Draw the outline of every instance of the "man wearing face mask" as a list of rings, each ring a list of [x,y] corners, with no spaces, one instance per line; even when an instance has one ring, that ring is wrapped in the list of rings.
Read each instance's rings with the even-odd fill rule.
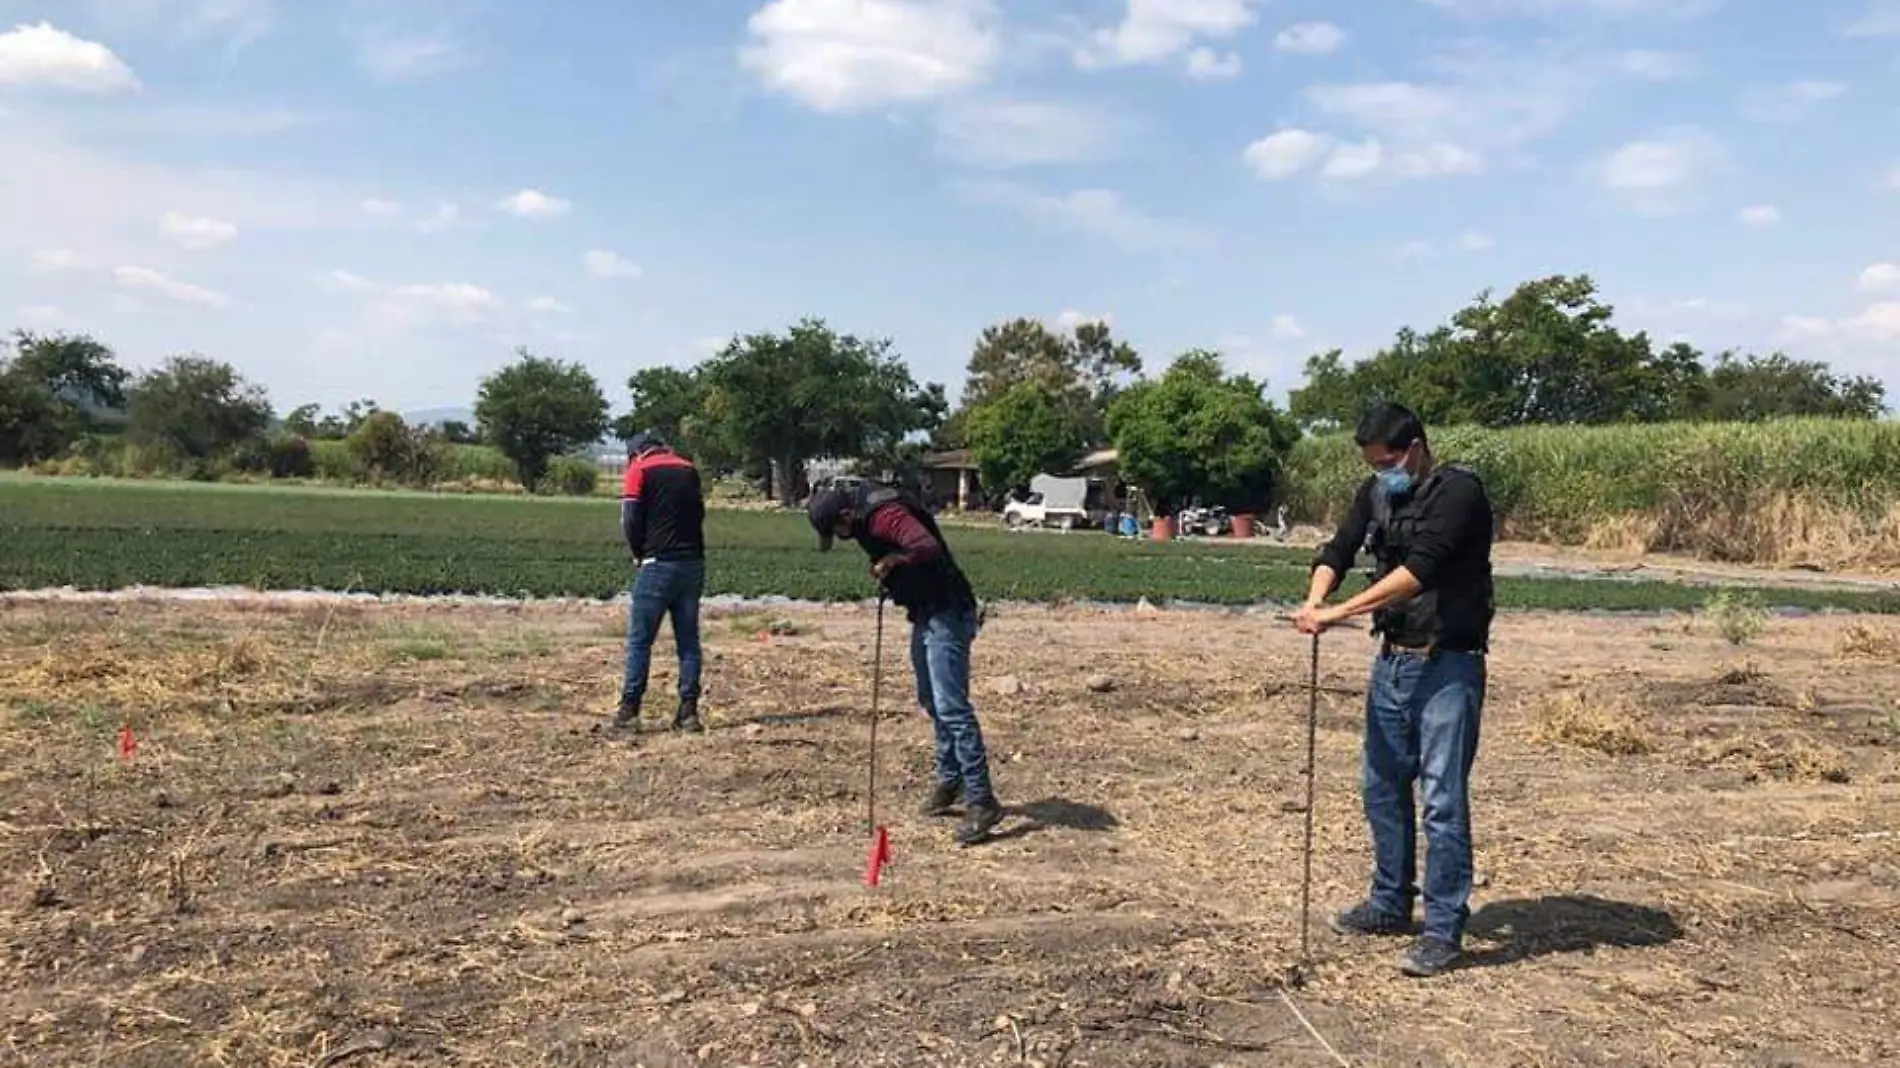
[[[1473,876],[1468,781],[1478,745],[1490,627],[1494,612],[1491,554],[1494,512],[1480,479],[1466,467],[1436,464],[1419,416],[1398,404],[1380,403],[1367,410],[1353,438],[1373,472],[1358,488],[1349,512],[1316,559],[1306,603],[1293,617],[1300,632],[1315,635],[1352,617],[1370,614],[1380,647],[1369,676],[1361,789],[1373,845],[1375,868],[1368,899],[1333,918],[1333,930],[1348,935],[1397,935],[1413,932],[1413,904],[1418,898],[1414,782],[1422,793],[1424,833],[1428,848],[1423,892],[1424,926],[1400,969],[1418,977],[1434,976],[1459,964]],[[1363,547],[1374,562],[1370,587],[1335,607],[1325,605]]]

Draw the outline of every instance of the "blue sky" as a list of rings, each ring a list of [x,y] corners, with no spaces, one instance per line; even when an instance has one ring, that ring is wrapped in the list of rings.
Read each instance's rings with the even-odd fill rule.
[[[1548,272],[1591,272],[1626,324],[1707,347],[1787,351],[1900,383],[1900,0],[666,0],[0,0],[0,324],[95,332],[137,368],[183,350],[224,358],[269,388],[279,408],[368,397],[401,409],[462,405],[518,345],[590,365],[621,408],[627,374],[643,365],[692,363],[735,332],[783,328],[807,313],[855,333],[892,337],[919,377],[959,387],[979,329],[1009,316],[1106,317],[1158,368],[1184,347],[1214,346],[1283,395],[1313,350],[1369,354],[1403,325],[1431,327],[1475,295]]]

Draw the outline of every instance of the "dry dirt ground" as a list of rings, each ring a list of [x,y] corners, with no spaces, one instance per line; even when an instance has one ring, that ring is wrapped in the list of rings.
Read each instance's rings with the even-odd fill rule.
[[[1739,650],[1677,618],[1508,617],[1500,624],[1476,784],[1477,890],[1468,968],[1427,982],[1394,971],[1399,942],[1348,942],[1325,932],[1322,916],[1361,893],[1369,861],[1356,790],[1365,636],[1329,636],[1322,665],[1311,978],[1284,986],[1299,955],[1306,641],[1268,615],[999,610],[976,647],[977,693],[1009,818],[996,842],[961,850],[950,822],[912,814],[928,780],[927,724],[910,703],[900,629],[888,633],[878,803],[896,855],[879,888],[864,885],[870,609],[708,618],[708,734],[608,741],[590,731],[618,689],[620,612],[612,607],[252,606],[125,601],[0,604],[0,945],[0,1065],[961,1065],[1891,1065],[1900,1055],[1900,633],[1891,622],[1827,616],[1782,621]],[[656,649],[656,689],[671,686],[670,638]],[[128,716],[139,746],[122,757],[116,735]]]

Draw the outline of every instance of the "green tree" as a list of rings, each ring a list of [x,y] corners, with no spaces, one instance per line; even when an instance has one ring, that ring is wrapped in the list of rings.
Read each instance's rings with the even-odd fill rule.
[[[969,441],[983,486],[999,491],[1025,491],[1036,474],[1065,471],[1090,444],[1062,394],[1044,382],[1023,381],[969,413]]]
[[[739,458],[732,444],[721,436],[720,427],[709,417],[706,405],[708,394],[701,366],[686,370],[665,366],[644,368],[628,378],[632,409],[615,423],[615,434],[624,440],[641,431],[658,431],[667,441],[704,467],[727,468],[736,464]]]
[[[1036,319],[1018,318],[983,329],[968,364],[966,382],[958,415],[952,416],[951,426],[960,433],[946,434],[937,444],[946,448],[970,446],[968,419],[973,413],[1025,383],[1037,384],[1059,400],[1061,408],[1088,445],[1106,441],[1105,416],[1108,405],[1143,370],[1140,356],[1130,345],[1115,340],[1105,322],[1083,322],[1066,335],[1056,333]]]
[[[768,490],[782,503],[790,506],[800,493],[807,461],[820,456],[857,457],[894,454],[909,434],[934,428],[947,408],[940,384],[917,385],[903,359],[890,353],[891,341],[838,334],[821,319],[805,318],[783,335],[764,333],[732,338],[724,350],[702,365],[698,374],[705,390],[703,406],[710,434],[730,448],[740,465],[754,473],[767,473]]]
[[[608,404],[595,378],[581,365],[537,357],[524,348],[517,350],[517,361],[483,380],[475,413],[484,437],[515,462],[522,485],[531,491],[538,489],[552,459],[598,441],[608,429]]]
[[[137,444],[161,450],[203,471],[205,463],[259,437],[271,421],[272,411],[263,388],[245,381],[229,364],[196,355],[170,357],[163,365],[140,376],[128,394],[128,437]]]
[[[1245,375],[1226,376],[1218,353],[1195,349],[1177,358],[1159,380],[1141,383],[1123,393],[1108,410],[1107,421],[1123,477],[1143,490],[1159,513],[1171,515],[1195,498],[1244,512],[1262,510],[1271,502],[1286,455],[1298,439],[1300,429],[1265,396],[1265,384]]]
[[[129,377],[108,347],[86,335],[42,336],[19,330],[12,341],[13,356],[0,359],[0,463],[30,463],[62,455],[84,434],[102,424],[102,414],[124,408],[124,386]]]
[[[1690,419],[1733,420],[1795,415],[1875,417],[1884,409],[1884,391],[1877,379],[1834,376],[1823,363],[1796,362],[1780,355],[1740,360],[1725,352],[1711,368],[1693,346],[1680,342],[1658,350],[1645,332],[1625,334],[1612,325],[1613,308],[1599,300],[1591,277],[1557,275],[1525,282],[1499,303],[1487,292],[1428,334],[1403,328],[1391,346],[1349,367],[1337,350],[1312,356],[1306,364],[1306,382],[1289,397],[1293,416],[1308,426],[1350,426],[1367,404],[1380,399],[1399,400],[1416,409],[1427,423],[1505,427],[1532,424],[1605,424]]]
[[[1708,372],[1697,417],[1714,421],[1753,421],[1796,416],[1878,419],[1886,409],[1884,385],[1877,379],[1867,376],[1851,377],[1833,374],[1825,362],[1795,360],[1778,352],[1766,357],[1739,357],[1731,352],[1722,352]]]

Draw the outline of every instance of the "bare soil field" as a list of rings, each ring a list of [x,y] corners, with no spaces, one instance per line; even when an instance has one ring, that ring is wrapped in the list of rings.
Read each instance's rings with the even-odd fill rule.
[[[1342,941],[1323,918],[1363,893],[1370,859],[1356,790],[1366,635],[1329,635],[1322,655],[1311,978],[1288,987],[1299,954],[1307,641],[1268,615],[1006,608],[993,614],[976,650],[976,689],[1008,818],[994,842],[959,849],[949,821],[914,814],[928,781],[928,725],[913,703],[901,621],[887,630],[877,805],[895,853],[879,887],[864,885],[872,610],[850,607],[708,617],[707,734],[613,740],[593,732],[619,687],[621,610],[609,606],[253,605],[124,600],[0,603],[0,886],[0,1064],[801,1066],[1850,1065],[1900,1061],[1900,625],[1837,615],[1781,620],[1740,649],[1681,617],[1509,616],[1500,621],[1475,789],[1478,878],[1468,967],[1431,981],[1405,979],[1393,966],[1402,943]],[[670,713],[671,639],[661,639],[650,721]],[[116,736],[128,716],[139,745],[122,756]]]

